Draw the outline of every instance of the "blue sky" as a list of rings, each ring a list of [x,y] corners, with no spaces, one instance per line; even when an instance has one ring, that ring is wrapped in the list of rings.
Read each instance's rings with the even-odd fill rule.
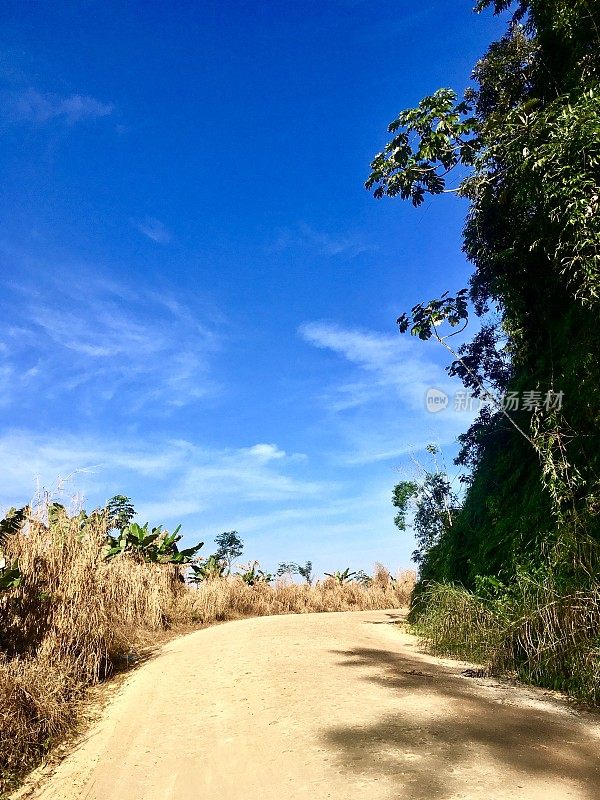
[[[409,476],[427,441],[438,441],[451,461],[455,437],[468,423],[464,413],[427,414],[423,397],[428,386],[457,389],[444,373],[445,351],[396,334],[394,318],[416,302],[464,285],[470,270],[459,250],[464,205],[452,198],[437,199],[416,210],[400,201],[375,201],[363,188],[370,160],[386,141],[386,125],[398,112],[441,86],[466,87],[471,67],[504,24],[489,14],[473,15],[470,1],[394,2],[390,0],[137,2],[60,1],[27,3],[6,1],[0,14],[0,131],[2,323],[0,330],[0,505],[23,504],[42,487],[65,499],[76,493],[89,508],[120,492],[132,497],[143,521],[183,525],[186,541],[210,540],[222,530],[237,529],[246,543],[246,555],[272,568],[280,561],[312,559],[319,571],[346,567],[369,569],[377,559],[394,568],[408,566],[413,541],[394,529],[391,490],[399,478]]]

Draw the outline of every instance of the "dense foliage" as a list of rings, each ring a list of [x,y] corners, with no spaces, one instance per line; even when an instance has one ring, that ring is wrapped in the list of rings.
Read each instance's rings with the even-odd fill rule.
[[[418,305],[398,319],[400,328],[424,339],[435,337],[454,355],[449,372],[460,377],[473,395],[484,400],[480,417],[460,439],[462,448],[457,462],[470,470],[464,506],[452,525],[431,538],[421,554],[421,575],[474,587],[478,576],[495,575],[509,581],[520,566],[563,559],[565,581],[579,582],[596,570],[600,501],[600,351],[596,343],[600,304],[600,6],[587,0],[522,0],[518,2],[481,0],[477,9],[514,10],[506,34],[492,45],[473,70],[473,85],[460,101],[451,89],[442,89],[423,99],[417,108],[402,112],[389,128],[394,137],[374,160],[367,186],[378,196],[399,196],[419,205],[427,194],[456,193],[470,202],[464,233],[464,251],[475,267],[468,290]],[[469,322],[468,299],[482,323],[471,342],[455,349],[450,337]],[[501,399],[513,396],[530,399],[515,409]]]

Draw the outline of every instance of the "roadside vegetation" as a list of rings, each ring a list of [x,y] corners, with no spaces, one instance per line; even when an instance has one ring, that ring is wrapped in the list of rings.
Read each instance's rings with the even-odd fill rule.
[[[594,703],[600,702],[600,356],[597,342],[600,301],[600,5],[589,0],[479,0],[476,11],[509,12],[508,29],[474,67],[471,86],[460,99],[452,89],[440,89],[402,113],[388,126],[393,138],[374,159],[366,186],[378,197],[400,197],[418,206],[430,195],[450,193],[469,201],[462,248],[474,267],[469,286],[416,305],[398,318],[399,332],[438,342],[453,358],[447,372],[462,379],[465,394],[480,406],[479,416],[459,439],[462,488],[453,486],[445,470],[436,465],[413,481],[400,481],[393,497],[400,529],[414,519],[420,577],[413,599],[412,618],[433,651],[484,661],[491,670],[515,672],[520,677]],[[470,341],[464,339],[474,314],[478,319]]]
[[[483,664],[489,674],[512,674],[523,681],[562,691],[577,699],[593,705],[600,705],[600,643],[598,637],[598,622],[600,615],[600,589],[598,585],[566,593],[561,586],[552,586],[545,574],[541,573],[538,580],[530,574],[522,573],[514,587],[484,585],[474,592],[455,584],[432,582],[423,587],[411,616],[415,623],[415,630],[435,654],[446,655]]]
[[[137,662],[148,648],[172,634],[221,621],[259,615],[367,609],[407,606],[415,575],[409,572],[395,579],[380,565],[368,585],[331,579],[295,584],[284,576],[275,581],[255,563],[233,567],[244,547],[236,531],[217,536],[217,553],[203,559],[199,555],[202,544],[181,550],[179,529],[173,532],[134,523],[134,510],[127,497],[115,497],[104,509],[72,516],[58,503],[11,511],[0,525],[0,796],[8,792],[54,746],[77,726],[86,689]]]

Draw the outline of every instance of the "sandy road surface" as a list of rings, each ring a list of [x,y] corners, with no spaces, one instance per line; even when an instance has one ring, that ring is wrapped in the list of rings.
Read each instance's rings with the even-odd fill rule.
[[[600,796],[600,727],[597,716],[580,716],[557,703],[544,700],[542,693],[461,676],[462,665],[419,654],[415,640],[388,623],[399,616],[397,612],[362,612],[273,617],[244,620],[205,629],[169,643],[158,656],[131,673],[90,733],[33,796],[45,800],[266,800],[339,798],[343,800],[500,800],[598,800]]]

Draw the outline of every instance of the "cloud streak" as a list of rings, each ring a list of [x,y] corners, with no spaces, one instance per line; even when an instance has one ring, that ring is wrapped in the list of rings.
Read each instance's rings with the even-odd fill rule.
[[[352,372],[352,380],[336,385],[327,395],[329,407],[336,412],[368,404],[386,395],[392,390],[404,403],[415,408],[422,407],[426,389],[441,382],[448,383],[447,377],[434,361],[414,352],[413,343],[394,336],[377,332],[343,327],[332,322],[310,322],[300,326],[299,333],[310,344],[321,349],[333,351],[355,368]]]
[[[356,234],[348,233],[331,233],[316,229],[304,223],[300,223],[296,226],[279,230],[270,248],[273,252],[281,252],[289,250],[298,251],[307,251],[328,257],[344,256],[352,258],[375,249]]]
[[[34,88],[29,88],[24,90],[3,93],[1,103],[3,114],[6,118],[15,123],[28,123],[36,125],[43,125],[53,120],[59,120],[71,125],[88,120],[95,120],[109,116],[114,112],[114,104],[106,103],[87,95],[75,94],[64,96],[52,93],[43,93]]]
[[[471,419],[469,414],[454,412],[451,408],[440,414],[431,414],[426,409],[425,400],[426,390],[434,386],[451,394],[460,386],[449,378],[441,364],[434,360],[432,351],[420,342],[374,331],[345,327],[332,322],[315,321],[303,324],[299,330],[301,337],[312,346],[335,353],[340,359],[341,378],[328,384],[319,399],[329,415],[329,428],[334,427],[345,448],[336,448],[334,457],[339,463],[350,467],[389,461],[402,461],[411,453],[424,447],[428,442],[435,441],[442,445],[454,443],[457,435],[468,427]]]
[[[210,539],[223,530],[237,529],[246,543],[249,557],[257,557],[270,569],[282,560],[313,560],[317,570],[343,568],[349,563],[355,568],[372,566],[373,553],[393,564],[407,563],[412,541],[399,542],[392,523],[393,514],[389,500],[392,481],[389,477],[359,486],[341,479],[334,482],[314,478],[309,460],[304,454],[288,453],[274,443],[258,442],[245,447],[229,448],[204,447],[189,441],[156,437],[152,441],[92,436],[78,436],[65,432],[37,433],[14,430],[0,435],[0,456],[6,476],[0,491],[0,510],[35,499],[47,489],[51,497],[74,509],[83,505],[88,509],[104,504],[111,495],[124,493],[133,498],[139,520],[173,527],[182,522],[186,542]],[[208,543],[203,554],[211,552]]]
[[[90,408],[115,401],[124,410],[134,411],[143,407],[159,412],[182,406],[214,394],[219,389],[211,376],[211,359],[221,348],[221,337],[214,323],[208,322],[176,298],[139,291],[123,296],[122,290],[107,284],[80,282],[65,287],[55,285],[42,291],[19,289],[18,316],[5,327],[0,346],[0,369],[5,375],[5,382],[14,377],[10,392],[0,393],[0,401],[6,405],[23,402],[22,394],[28,386],[50,398],[78,389],[78,403],[84,408],[89,397]]]
[[[261,443],[239,448],[217,448],[203,447],[185,440],[155,439],[151,441],[119,440],[88,436],[82,437],[69,434],[36,434],[26,431],[11,431],[0,437],[0,455],[6,474],[0,504],[7,505],[30,498],[36,483],[50,491],[71,476],[66,486],[76,485],[95,503],[103,503],[113,493],[125,491],[134,494],[141,516],[156,520],[173,518],[222,508],[226,505],[236,508],[256,504],[271,506],[322,496],[332,486],[303,476],[303,457],[299,454],[288,454],[273,443]]]
[[[147,217],[144,221],[136,223],[136,227],[142,234],[156,243],[164,245],[168,244],[171,240],[172,237],[170,232],[164,224],[159,220],[155,218]]]

